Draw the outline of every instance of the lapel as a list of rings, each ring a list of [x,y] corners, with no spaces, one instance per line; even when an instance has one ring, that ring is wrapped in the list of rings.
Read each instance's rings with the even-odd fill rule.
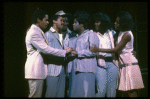
[[[59,42],[59,39],[57,31],[52,27],[50,29],[52,33],[52,34]]]
[[[59,40],[58,33],[56,32],[51,33],[53,34],[56,39],[60,42]]]
[[[53,33],[54,37],[56,38],[60,45],[60,47],[61,45],[63,49],[64,45],[63,47],[64,41],[65,40],[62,40],[63,44],[61,44],[60,40],[59,39],[57,31],[56,33]]]
[[[52,26],[50,29],[54,38],[57,39],[58,42],[63,49],[63,45],[61,45],[59,38],[59,36],[56,30],[52,29],[54,28]]]

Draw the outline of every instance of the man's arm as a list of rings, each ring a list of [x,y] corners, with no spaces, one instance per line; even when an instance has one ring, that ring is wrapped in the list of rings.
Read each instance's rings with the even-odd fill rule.
[[[53,48],[49,46],[45,43],[44,39],[41,34],[33,33],[33,35],[31,37],[31,42],[35,48],[36,48],[41,52],[45,54],[57,56],[61,57],[65,57],[67,53],[70,53],[71,49],[72,48],[69,49],[68,47],[68,50],[62,50]]]

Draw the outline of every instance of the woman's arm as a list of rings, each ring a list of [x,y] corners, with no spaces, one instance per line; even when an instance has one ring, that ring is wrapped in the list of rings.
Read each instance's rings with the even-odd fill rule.
[[[101,52],[112,53],[116,53],[122,49],[131,39],[131,36],[127,31],[123,36],[121,40],[116,46],[115,48],[111,49],[101,49],[97,48],[94,44],[94,47],[91,47],[90,50],[92,52]]]

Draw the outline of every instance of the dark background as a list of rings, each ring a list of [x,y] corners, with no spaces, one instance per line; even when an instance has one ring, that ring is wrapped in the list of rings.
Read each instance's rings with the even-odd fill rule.
[[[2,89],[4,98],[5,97],[27,97],[28,95],[28,83],[27,81],[24,77],[24,69],[26,58],[26,50],[25,41],[26,31],[31,25],[31,16],[34,11],[39,8],[47,11],[48,12],[50,16],[54,15],[57,11],[62,10],[65,12],[73,14],[75,11],[79,10],[83,10],[87,12],[91,15],[98,12],[103,12],[107,14],[110,18],[113,23],[114,23],[115,14],[119,11],[122,10],[129,12],[133,18],[135,25],[134,29],[132,31],[135,39],[134,40],[134,46],[136,53],[137,51],[137,56],[141,70],[144,84],[146,88],[139,90],[139,92],[138,93],[140,97],[147,97],[148,95],[148,3],[146,2],[4,2],[2,8],[3,6],[3,23],[4,33],[2,37],[4,37],[4,39],[2,43],[4,44],[4,63],[2,72],[3,80],[2,85],[3,83],[3,89]],[[118,93],[117,96],[119,96]]]

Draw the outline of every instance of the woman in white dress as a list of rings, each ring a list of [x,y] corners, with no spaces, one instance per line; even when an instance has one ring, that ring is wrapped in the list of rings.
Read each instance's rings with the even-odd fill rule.
[[[145,88],[144,87],[144,86],[142,78],[140,69],[138,64],[138,60],[134,57],[132,53],[133,49],[133,44],[134,38],[132,33],[131,30],[133,28],[134,24],[132,18],[132,17],[128,12],[124,11],[121,11],[117,13],[116,17],[115,28],[117,30],[119,30],[118,40],[115,48],[109,49],[100,49],[95,46],[90,49],[93,52],[101,52],[114,53],[118,53],[119,57],[119,77],[118,90],[125,92],[123,93],[127,92],[129,97],[137,97],[137,89]]]

